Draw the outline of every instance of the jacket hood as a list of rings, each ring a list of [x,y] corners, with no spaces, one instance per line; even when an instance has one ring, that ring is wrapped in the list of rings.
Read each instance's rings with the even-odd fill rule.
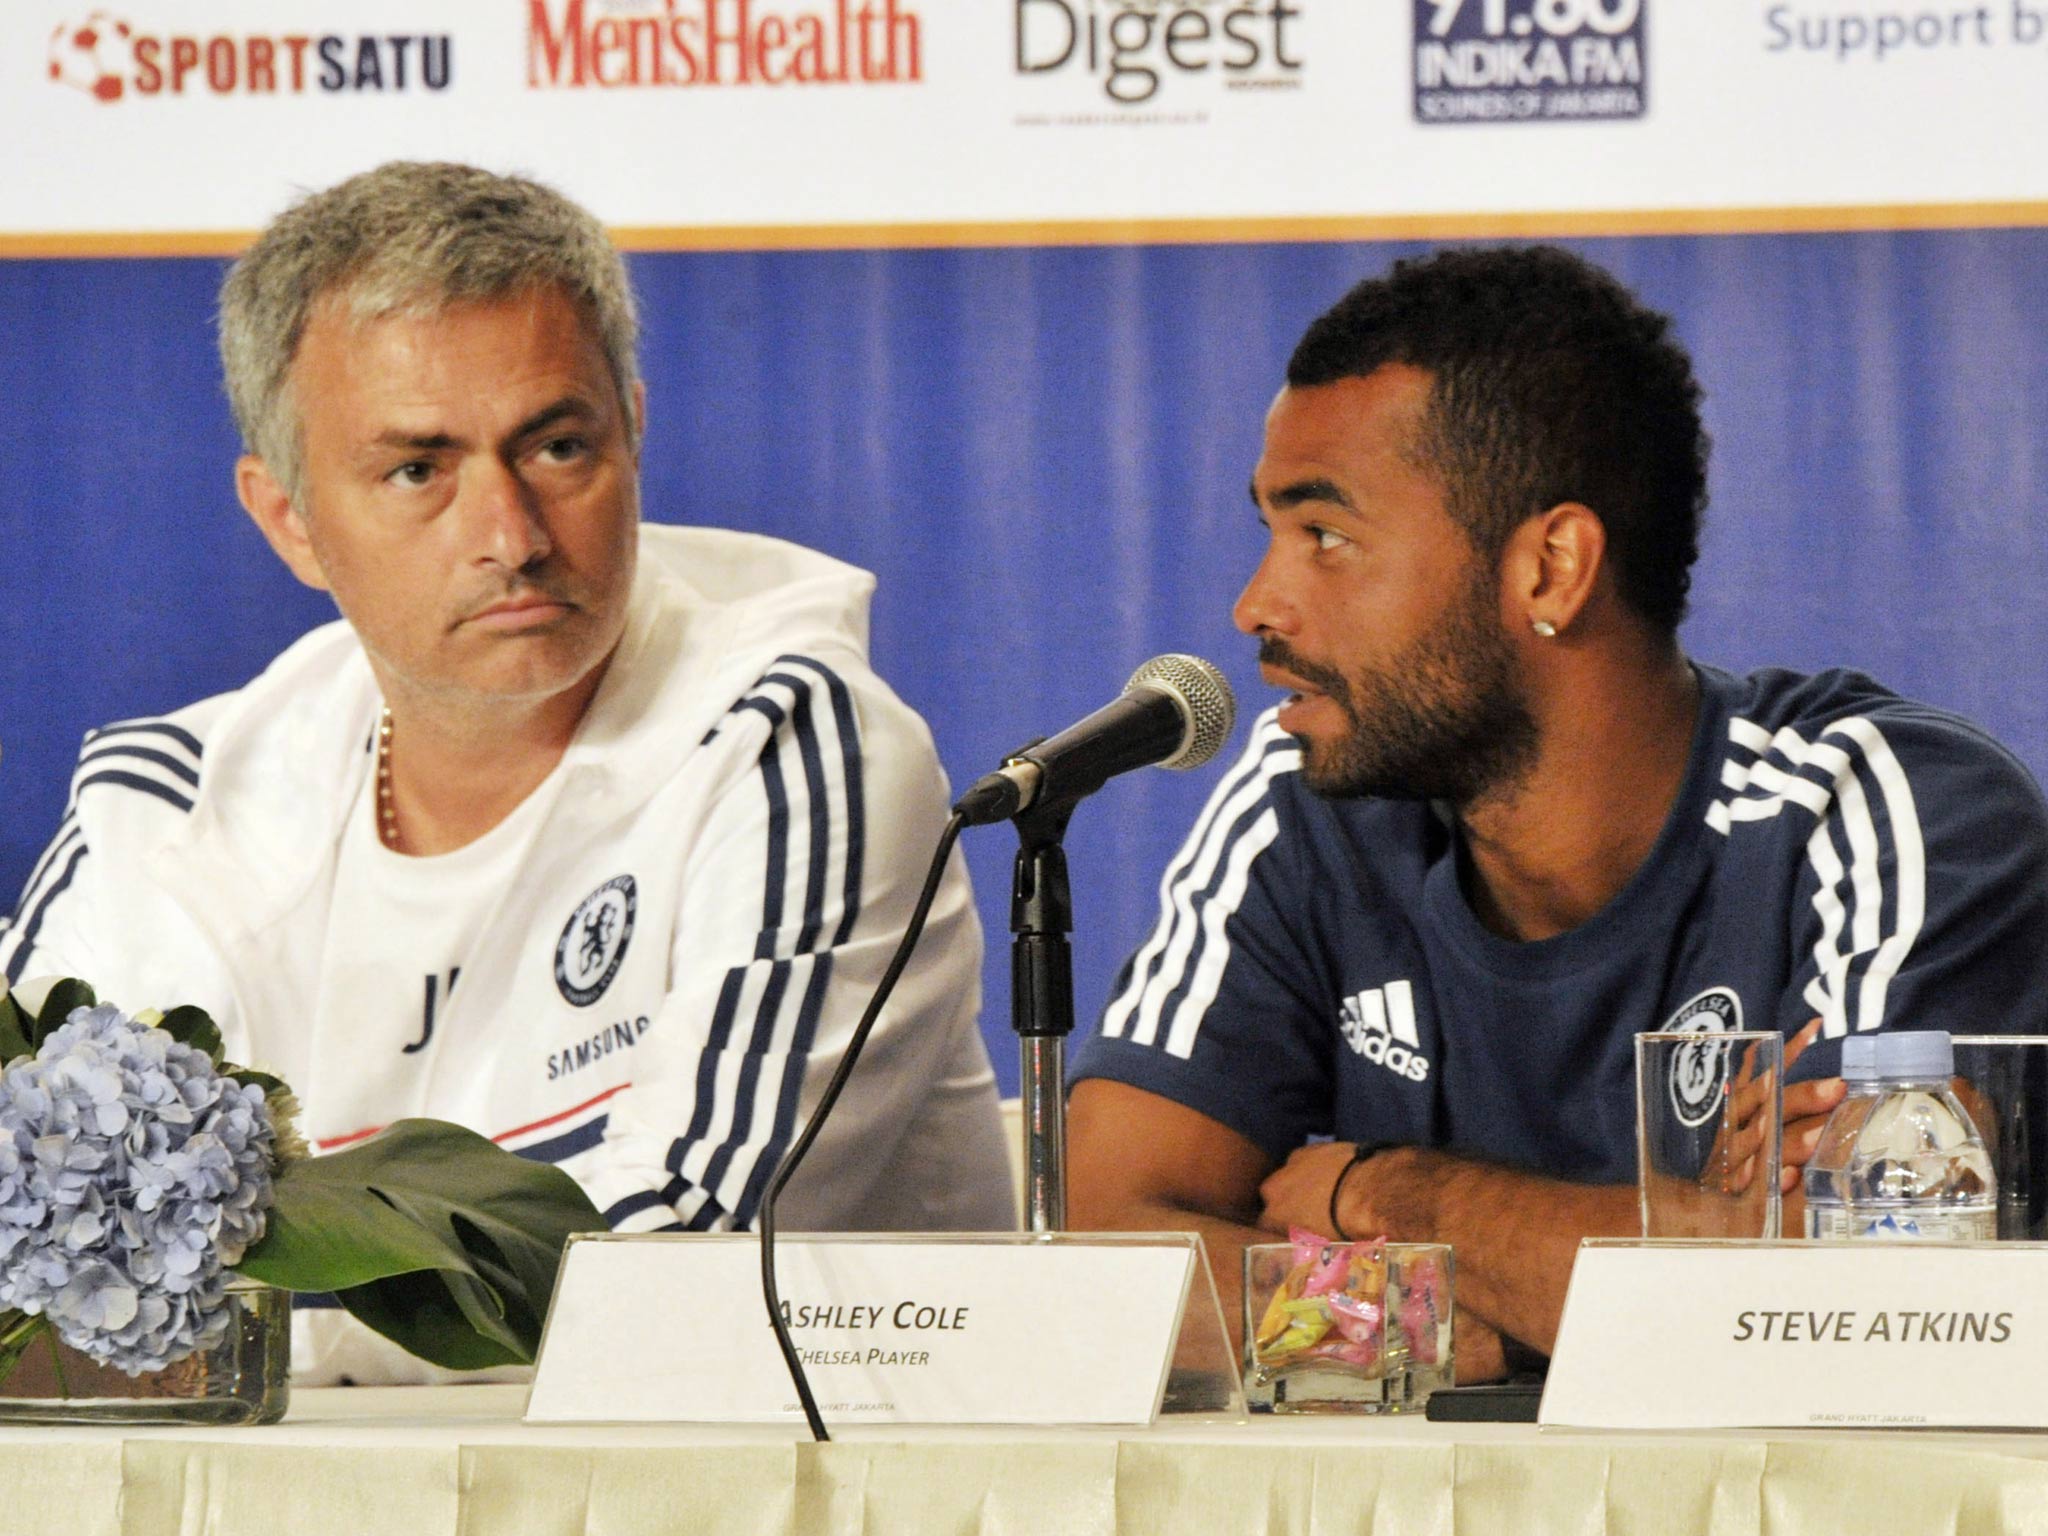
[[[876,581],[870,573],[819,552],[779,539],[753,533],[649,524],[641,529],[641,573],[635,590],[652,580],[676,585],[691,607],[722,609],[727,618],[759,629],[833,636],[867,654],[870,603]]]
[[[714,529],[643,524],[626,627],[601,686],[554,781],[595,777],[593,814],[635,804],[674,776],[677,766],[779,655],[798,653],[866,662],[872,574],[778,538]],[[169,856],[235,872],[239,884],[259,886],[268,906],[289,905],[333,852],[340,825],[307,825],[306,806],[347,805],[370,767],[372,735],[382,700],[362,647],[346,622],[336,621],[302,636],[246,687],[179,713],[205,740],[202,791]]]

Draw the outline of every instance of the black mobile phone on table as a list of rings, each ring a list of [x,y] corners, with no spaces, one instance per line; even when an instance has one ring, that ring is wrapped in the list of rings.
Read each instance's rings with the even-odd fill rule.
[[[1430,1395],[1425,1405],[1425,1417],[1431,1422],[1536,1422],[1543,1388],[1541,1378],[1438,1389]]]

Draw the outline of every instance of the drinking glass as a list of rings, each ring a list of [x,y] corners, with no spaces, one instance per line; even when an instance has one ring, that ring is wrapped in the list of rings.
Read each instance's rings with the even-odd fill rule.
[[[1783,1036],[1774,1031],[1710,1031],[1647,1032],[1636,1037],[1638,1177],[1643,1236],[1675,1238],[1774,1238],[1779,1235]]]
[[[2048,1237],[2048,1117],[2048,1036],[1998,1035],[1954,1035],[1955,1090],[1977,1127],[1991,1156],[1998,1194],[1998,1238],[2038,1241]]]

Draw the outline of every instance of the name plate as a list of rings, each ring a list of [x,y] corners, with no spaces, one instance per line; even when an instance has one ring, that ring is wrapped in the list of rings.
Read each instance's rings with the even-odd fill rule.
[[[1538,1421],[1547,1426],[1638,1429],[1833,1427],[2048,1428],[2048,1243],[1730,1242],[1588,1240],[1577,1256]]]
[[[822,1415],[840,1423],[1149,1424],[1159,1405],[1198,1251],[1193,1234],[859,1236],[807,1234],[776,1242],[777,1277],[786,1320]],[[801,1408],[765,1311],[758,1239],[746,1234],[580,1234],[567,1246],[525,1415],[528,1422],[803,1422]]]

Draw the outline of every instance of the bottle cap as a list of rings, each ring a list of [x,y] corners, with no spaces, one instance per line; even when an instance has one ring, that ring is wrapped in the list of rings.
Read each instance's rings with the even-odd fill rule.
[[[1952,1076],[1954,1057],[1950,1034],[1939,1030],[1906,1029],[1848,1036],[1843,1042],[1841,1060],[1843,1078],[1854,1083],[1883,1079],[1932,1080]]]

